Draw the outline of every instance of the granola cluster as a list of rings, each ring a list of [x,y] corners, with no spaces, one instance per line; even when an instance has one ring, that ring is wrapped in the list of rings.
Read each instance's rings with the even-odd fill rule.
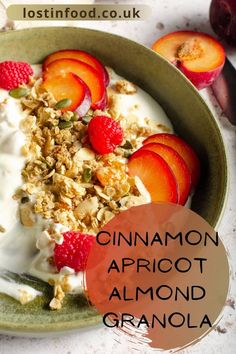
[[[157,132],[169,130],[168,128],[158,125],[146,118],[146,126],[140,126],[136,121],[134,114],[131,110],[128,116],[122,115],[119,105],[119,96],[125,94],[130,95],[136,93],[136,86],[126,81],[117,81],[115,85],[108,90],[109,102],[107,109],[102,113],[119,121],[124,131],[124,141],[113,153],[106,155],[99,155],[94,152],[89,142],[87,131],[88,125],[93,116],[101,114],[102,111],[90,111],[81,120],[76,113],[54,109],[56,102],[52,96],[41,88],[41,80],[31,80],[28,96],[21,98],[24,115],[21,126],[27,137],[27,142],[22,151],[27,158],[27,162],[22,172],[24,183],[20,192],[21,197],[25,198],[29,197],[29,201],[23,209],[22,214],[24,219],[24,211],[30,206],[34,214],[40,215],[46,219],[50,219],[67,227],[71,230],[95,234],[115,215],[131,206],[142,204],[148,201],[146,191],[140,180],[129,176],[127,169],[127,158],[138,148],[146,137]],[[27,224],[31,226],[35,219],[31,214]]]

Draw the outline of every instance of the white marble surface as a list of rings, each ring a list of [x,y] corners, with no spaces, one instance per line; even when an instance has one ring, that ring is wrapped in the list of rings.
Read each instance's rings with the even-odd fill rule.
[[[73,23],[73,25],[98,29],[122,35],[149,46],[160,36],[165,33],[179,29],[201,30],[212,34],[208,19],[210,0],[146,0],[122,1],[114,1],[116,3],[146,3],[152,7],[152,16],[147,22],[109,22],[89,22]],[[34,353],[53,354],[107,354],[138,353],[128,343],[125,337],[120,344],[116,340],[116,336],[108,328],[98,328],[85,332],[63,336],[59,338],[42,339],[20,338],[15,338],[8,336],[0,335],[0,354],[17,354],[21,353],[28,354]],[[220,225],[219,230],[229,255],[231,266],[231,286],[229,299],[236,300],[236,210],[235,206],[236,186],[236,130],[225,118],[215,100],[210,89],[201,93],[211,108],[220,126],[227,150],[230,173],[229,195],[223,218]],[[194,346],[180,352],[184,354],[199,354],[203,353],[212,354],[236,354],[236,311],[230,306],[226,306],[223,313],[223,317],[219,324],[224,333],[214,330],[206,337]],[[236,64],[236,55],[231,48],[227,50],[232,61]],[[21,28],[27,25],[18,22],[15,28]],[[99,1],[97,3],[113,3],[113,1]],[[141,353],[150,353],[150,350],[142,350]],[[26,1],[14,1],[18,3],[23,3]],[[31,26],[37,23],[27,23]],[[68,4],[71,1],[64,1]]]

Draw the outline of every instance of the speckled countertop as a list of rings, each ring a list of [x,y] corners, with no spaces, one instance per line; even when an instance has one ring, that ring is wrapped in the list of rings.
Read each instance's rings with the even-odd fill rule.
[[[236,354],[236,311],[235,307],[236,295],[236,210],[235,206],[236,186],[236,129],[225,118],[210,89],[202,92],[203,97],[207,102],[219,123],[227,151],[230,174],[229,196],[224,214],[219,229],[222,238],[229,255],[231,267],[231,288],[227,303],[224,310],[223,316],[217,328],[193,347],[183,350],[180,354],[200,354],[204,353],[211,354]],[[146,22],[109,22],[94,22],[90,21],[78,23],[66,23],[71,25],[97,29],[125,36],[136,41],[149,46],[153,43],[155,39],[165,33],[179,29],[186,29],[199,30],[212,33],[208,20],[208,16],[210,0],[158,0],[124,1],[96,1],[100,3],[145,3],[152,7],[152,16]],[[117,343],[117,337],[108,328],[97,328],[87,331],[54,338],[39,339],[25,338],[16,338],[8,336],[0,335],[0,354],[7,354],[39,354],[109,354],[138,353],[128,343],[125,337],[121,343]],[[236,66],[236,50],[228,49],[228,55]],[[15,23],[16,28],[39,25],[41,23]],[[2,1],[6,4],[14,3],[26,3],[27,1]],[[3,26],[4,16],[0,11],[0,26]],[[63,25],[65,23],[51,22],[51,25]],[[142,350],[143,354],[150,353],[150,350]],[[68,4],[69,0],[64,2]]]

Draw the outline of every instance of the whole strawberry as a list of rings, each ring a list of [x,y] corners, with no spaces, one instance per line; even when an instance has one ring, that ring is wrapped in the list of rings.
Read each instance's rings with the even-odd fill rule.
[[[24,62],[5,61],[0,63],[0,87],[6,90],[11,90],[18,87],[19,85],[23,84],[27,84],[29,80],[29,77],[33,75],[33,71],[31,67],[28,63]]]
[[[73,269],[77,272],[85,270],[88,256],[90,250],[95,240],[95,237],[91,235],[85,234],[78,232],[66,232],[63,234],[64,240],[61,245],[57,244],[54,249],[54,261],[58,271],[65,266],[69,267]]]
[[[102,154],[107,154],[112,153],[117,146],[121,144],[123,139],[123,131],[119,123],[113,119],[109,117],[105,116],[96,116],[89,122],[88,131],[89,139],[92,146],[97,153]]]

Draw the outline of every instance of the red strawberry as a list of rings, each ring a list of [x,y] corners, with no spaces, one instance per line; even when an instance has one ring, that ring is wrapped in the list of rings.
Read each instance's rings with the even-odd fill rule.
[[[95,116],[90,122],[88,127],[88,131],[90,142],[94,149],[100,154],[108,154],[113,152],[116,146],[121,145],[123,138],[123,131],[119,123],[113,119],[109,117],[105,116]]]
[[[87,260],[89,252],[94,241],[95,241],[95,237],[91,235],[85,234],[78,232],[67,232],[63,234],[64,240],[61,245],[57,244],[54,249],[54,258],[55,264],[58,270],[58,271],[65,266],[69,267],[73,269],[77,272],[85,270]]]
[[[18,87],[20,85],[26,83],[28,83],[29,79],[30,76],[33,75],[33,71],[31,67],[28,63],[24,62],[5,61],[1,63],[0,64],[0,87],[6,90],[11,90]]]

